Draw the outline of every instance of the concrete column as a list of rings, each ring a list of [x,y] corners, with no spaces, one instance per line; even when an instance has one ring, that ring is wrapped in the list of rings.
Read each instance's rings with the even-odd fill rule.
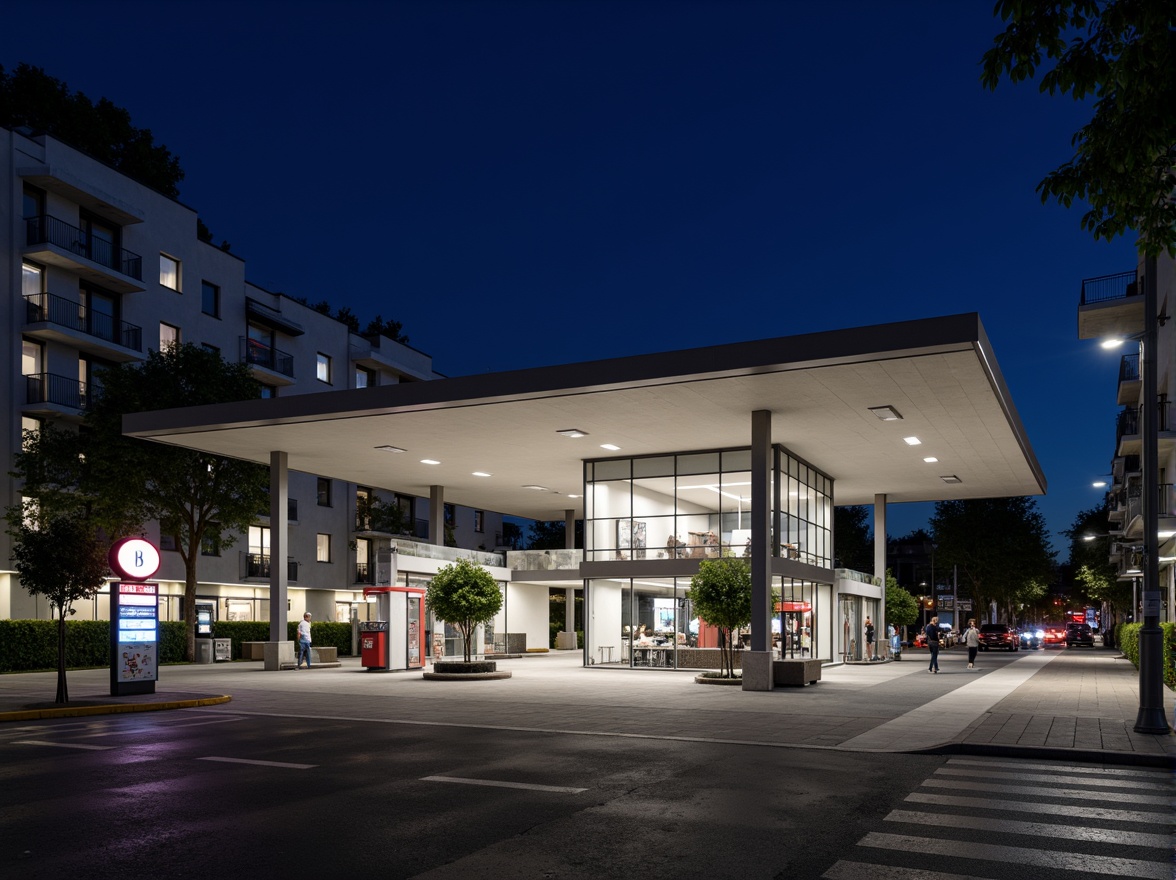
[[[751,650],[742,652],[743,690],[771,690],[773,686],[773,675],[771,643],[771,522],[773,477],[772,472],[771,411],[758,410],[751,413],[751,569],[752,589]]]
[[[288,454],[280,451],[270,451],[270,599],[269,603],[270,617],[269,643],[264,648],[264,666],[267,671],[279,670],[283,661],[294,661],[293,643],[288,639],[287,628],[288,614],[288,579],[287,560],[289,544],[288,527]]]
[[[565,549],[575,549],[575,509],[569,509],[565,511]]]
[[[438,546],[444,546],[445,541],[444,522],[444,486],[434,485],[430,487],[430,523],[429,530],[431,542]]]
[[[563,632],[558,634],[557,639],[565,649],[575,649],[579,647],[576,636],[574,611],[575,591],[574,587],[565,588],[565,628]],[[575,509],[567,509],[565,513],[565,549],[575,549]]]
[[[874,574],[882,579],[883,589],[883,595],[880,603],[879,618],[876,629],[876,633],[880,633],[885,639],[886,627],[885,585],[887,548],[886,533],[887,496],[883,494],[876,494],[874,502]]]

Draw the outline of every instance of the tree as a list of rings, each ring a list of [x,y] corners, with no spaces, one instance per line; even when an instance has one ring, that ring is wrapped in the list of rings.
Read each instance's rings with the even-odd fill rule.
[[[14,128],[22,126],[45,132],[87,153],[124,174],[172,198],[179,197],[178,183],[185,177],[178,160],[164,145],[155,145],[151,130],[133,127],[128,111],[102,97],[96,105],[82,92],[72,92],[65,83],[46,74],[43,69],[22,62],[8,75],[0,65],[0,125]]]
[[[1053,2],[999,1],[994,11],[1007,26],[983,57],[981,82],[993,90],[1006,75],[1013,83],[1036,77],[1045,57],[1055,64],[1040,77],[1039,91],[1070,96],[1079,101],[1094,97],[1093,116],[1070,140],[1075,155],[1037,184],[1043,203],[1051,199],[1068,208],[1078,198],[1089,204],[1080,225],[1097,239],[1111,239],[1130,230],[1138,234],[1137,248],[1152,257],[1165,251],[1176,257],[1176,129],[1176,31],[1171,0],[1057,0]]]
[[[865,572],[872,572],[874,564],[873,555],[873,544],[868,522],[870,509],[864,505],[834,507],[834,537],[835,567],[844,568]]]
[[[171,538],[185,568],[185,616],[187,624],[187,659],[195,659],[195,606],[198,564],[205,541],[229,548],[267,507],[268,473],[265,466],[122,436],[122,416],[127,413],[156,409],[228,402],[259,397],[260,387],[246,364],[228,364],[219,354],[189,343],[151,352],[145,362],[110,367],[99,374],[98,391],[80,432],[65,431],[48,424],[37,436],[28,436],[25,448],[14,457],[13,475],[24,481],[24,495],[35,499],[45,516],[82,513],[112,541],[127,534],[141,532],[144,522],[158,520],[161,535]]]
[[[912,594],[900,586],[891,571],[887,570],[885,580],[885,603],[886,623],[899,627],[912,626],[919,619],[920,609],[918,601]]]
[[[1117,580],[1118,569],[1109,561],[1110,549],[1108,506],[1105,502],[1102,506],[1077,513],[1071,528],[1063,532],[1070,540],[1070,561],[1076,584],[1081,588],[1083,595],[1075,598],[1093,603],[1106,603],[1112,619],[1117,617],[1118,613],[1130,607],[1132,594],[1130,582]],[[1104,620],[1104,635],[1113,630],[1111,620]]]
[[[552,520],[548,521],[536,520],[529,524],[528,529],[529,542],[528,549],[566,549],[566,528],[564,520]],[[583,520],[576,520],[574,527],[574,541],[577,547],[583,547]]]
[[[734,650],[732,634],[752,620],[752,588],[750,568],[746,562],[736,556],[716,559],[705,559],[700,562],[698,575],[693,576],[687,596],[699,618],[720,631],[721,673],[724,678],[734,678]]]
[[[497,582],[486,569],[465,559],[460,559],[454,563],[443,567],[431,580],[426,592],[425,602],[438,618],[457,627],[463,636],[464,662],[470,662],[472,653],[472,637],[478,625],[490,622],[503,606],[503,596]]]
[[[982,607],[994,603],[1001,609],[997,616],[1014,617],[1020,606],[1035,601],[1044,595],[1053,570],[1054,554],[1050,549],[1044,520],[1032,498],[1020,496],[1009,498],[938,501],[930,522],[938,545],[937,556],[945,567],[957,566],[960,579],[970,585],[972,598]]]
[[[22,585],[32,596],[44,595],[57,612],[58,652],[56,703],[68,703],[66,671],[66,618],[74,614],[73,602],[93,597],[109,572],[107,557],[108,544],[99,538],[91,522],[77,512],[48,517],[23,505],[16,505],[7,510],[8,532],[13,538],[12,559]]]

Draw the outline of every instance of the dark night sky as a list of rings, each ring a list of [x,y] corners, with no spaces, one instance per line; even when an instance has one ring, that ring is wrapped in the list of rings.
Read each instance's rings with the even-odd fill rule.
[[[181,198],[246,261],[248,278],[264,287],[402,321],[412,345],[431,354],[440,373],[458,375],[699,346],[962,312],[979,312],[1051,488],[1039,505],[1054,533],[1102,498],[1090,485],[1112,456],[1117,358],[1075,338],[1081,279],[1135,268],[1131,240],[1097,243],[1079,229],[1080,210],[1042,205],[1034,190],[1042,175],[1070,157],[1070,138],[1090,109],[1022,83],[986,93],[979,84],[979,59],[1000,28],[989,0],[830,0],[826,2],[494,2],[46,2],[5,8],[0,64],[32,63],[94,99],[106,95],[182,159]],[[925,524],[929,505],[892,507],[893,536]]]

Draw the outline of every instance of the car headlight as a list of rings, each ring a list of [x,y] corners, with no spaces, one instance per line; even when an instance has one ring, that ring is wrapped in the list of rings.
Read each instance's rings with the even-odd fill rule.
[[[1043,630],[1037,630],[1034,635],[1038,639],[1043,639],[1045,634]]]

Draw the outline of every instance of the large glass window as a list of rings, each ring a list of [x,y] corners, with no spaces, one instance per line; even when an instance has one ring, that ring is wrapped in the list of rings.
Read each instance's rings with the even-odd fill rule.
[[[161,253],[159,262],[160,266],[159,284],[162,286],[178,292],[180,289],[180,263],[177,259]]]
[[[33,296],[43,293],[45,289],[44,284],[44,269],[38,265],[26,262],[22,262],[22,295],[26,297]]]
[[[220,317],[220,287],[207,281],[202,281],[202,313],[215,317]]]

